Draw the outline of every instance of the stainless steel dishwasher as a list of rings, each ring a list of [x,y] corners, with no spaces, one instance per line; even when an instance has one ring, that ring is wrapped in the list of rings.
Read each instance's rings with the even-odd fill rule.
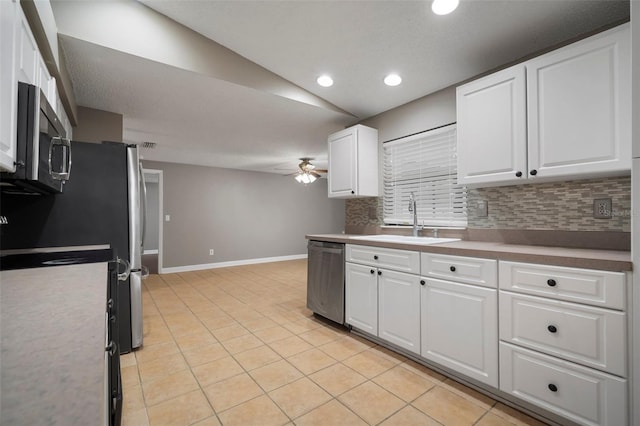
[[[308,243],[308,269],[307,292],[307,307],[315,313],[343,325],[344,323],[344,244],[311,240]]]

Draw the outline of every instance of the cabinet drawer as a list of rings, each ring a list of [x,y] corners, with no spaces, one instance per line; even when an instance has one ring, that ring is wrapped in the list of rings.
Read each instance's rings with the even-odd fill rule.
[[[624,310],[626,303],[625,278],[623,273],[584,269],[501,261],[499,261],[499,284],[501,289],[564,300]]]
[[[427,253],[421,253],[421,262],[422,274],[429,277],[445,279],[470,284],[493,288],[497,288],[497,260],[466,257],[435,254]]]
[[[377,247],[353,245],[346,245],[346,261],[353,262],[378,267],[409,273],[419,274],[420,268],[419,252],[383,248]]]
[[[519,295],[501,291],[499,304],[500,328],[500,339],[506,341],[540,351],[621,376],[626,376],[626,315],[622,312],[523,295]]]
[[[500,389],[526,401],[585,425],[627,425],[627,411],[626,380],[571,363],[500,342]]]

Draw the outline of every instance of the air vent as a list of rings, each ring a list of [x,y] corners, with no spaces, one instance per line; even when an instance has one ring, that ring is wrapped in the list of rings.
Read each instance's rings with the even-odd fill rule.
[[[151,149],[155,148],[157,144],[153,142],[143,142],[141,145],[142,148]]]

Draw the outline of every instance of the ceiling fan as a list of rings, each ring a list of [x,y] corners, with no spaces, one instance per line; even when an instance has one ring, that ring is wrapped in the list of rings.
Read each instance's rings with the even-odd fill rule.
[[[293,174],[295,179],[300,183],[307,184],[314,182],[316,179],[321,177],[320,173],[327,173],[327,169],[318,169],[310,162],[313,158],[300,158],[301,161],[298,166],[299,170]]]

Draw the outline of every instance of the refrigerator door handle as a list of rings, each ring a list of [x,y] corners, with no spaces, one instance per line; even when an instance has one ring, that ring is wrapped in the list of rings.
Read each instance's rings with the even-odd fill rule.
[[[147,202],[147,198],[146,183],[143,170],[141,162],[139,163],[139,168],[141,187],[142,191],[141,208],[141,219],[142,223],[141,240],[141,253],[144,253],[144,244],[146,236],[146,222]]]
[[[119,257],[116,257],[116,262],[119,264],[124,265],[125,269],[125,271],[121,273],[118,273],[118,280],[121,281],[126,281],[129,276],[130,276],[131,272],[131,264],[126,260]]]

